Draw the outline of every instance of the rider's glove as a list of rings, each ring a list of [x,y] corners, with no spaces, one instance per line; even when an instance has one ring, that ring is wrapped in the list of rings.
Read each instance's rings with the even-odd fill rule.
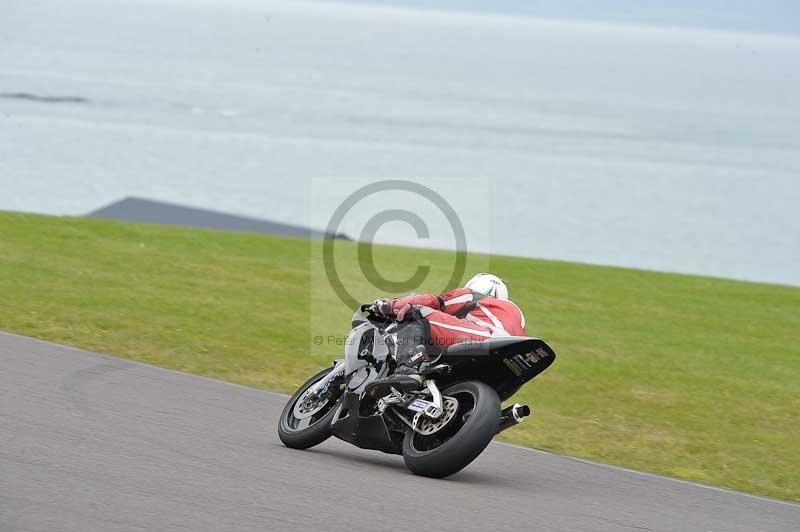
[[[418,299],[418,297],[414,295],[410,295],[400,299],[393,301],[393,312],[397,319],[397,321],[403,321],[408,313],[412,310],[412,307]]]
[[[394,301],[393,307],[393,311],[396,316],[397,321],[403,321],[406,315],[411,309],[411,304],[402,300]]]
[[[379,298],[374,301],[372,305],[374,309],[376,314],[383,317],[388,317],[394,315],[393,301],[387,298]]]

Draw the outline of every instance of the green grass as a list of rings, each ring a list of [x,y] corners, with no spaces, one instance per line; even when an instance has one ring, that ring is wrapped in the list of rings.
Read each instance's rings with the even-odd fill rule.
[[[502,436],[507,441],[658,473],[795,501],[800,501],[800,289],[796,288],[558,262],[474,255],[471,268],[488,268],[508,280],[513,297],[527,315],[529,333],[546,339],[560,355],[555,364],[514,398],[535,405],[531,420]],[[345,334],[351,313],[332,295],[321,272],[319,241],[68,218],[0,213],[0,329],[272,390],[290,392],[310,374],[341,355],[336,345],[315,346],[312,337]],[[379,271],[394,279],[407,278],[417,264],[431,264],[433,273],[424,290],[438,290],[452,270],[452,253],[377,246],[375,253]],[[378,295],[361,277],[353,243],[339,242],[336,265],[356,296],[368,300]]]

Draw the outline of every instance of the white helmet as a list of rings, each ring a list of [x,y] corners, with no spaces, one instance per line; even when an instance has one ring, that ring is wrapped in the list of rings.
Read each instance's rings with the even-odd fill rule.
[[[502,279],[494,275],[486,273],[478,273],[466,283],[465,287],[479,293],[499,299],[504,300],[508,300],[508,290],[506,285]]]

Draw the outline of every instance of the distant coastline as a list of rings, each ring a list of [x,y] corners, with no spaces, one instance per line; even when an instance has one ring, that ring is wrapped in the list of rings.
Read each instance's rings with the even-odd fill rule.
[[[254,232],[285,236],[291,236],[315,238],[324,238],[328,237],[349,239],[346,235],[338,233],[332,235],[306,227],[263,220],[166,202],[134,197],[128,197],[89,213],[88,216],[102,219],[140,222],[235,231]]]
[[[725,0],[665,0],[660,7],[657,2],[644,2],[633,0],[605,0],[601,2],[588,2],[580,0],[509,0],[502,2],[485,0],[314,0],[320,2],[347,3],[426,10],[471,12],[538,17],[572,21],[721,31],[800,37],[800,11],[793,0],[767,0],[760,2],[734,4]]]

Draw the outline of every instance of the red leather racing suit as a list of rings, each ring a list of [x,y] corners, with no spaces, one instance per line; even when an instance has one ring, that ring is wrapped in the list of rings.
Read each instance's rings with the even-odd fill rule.
[[[393,308],[397,310],[408,304],[417,307],[421,315],[430,325],[431,342],[438,348],[442,349],[463,341],[477,341],[496,336],[525,336],[525,318],[518,306],[509,300],[502,300],[484,295],[467,288],[458,288],[439,295],[434,294],[414,295],[394,301]]]

